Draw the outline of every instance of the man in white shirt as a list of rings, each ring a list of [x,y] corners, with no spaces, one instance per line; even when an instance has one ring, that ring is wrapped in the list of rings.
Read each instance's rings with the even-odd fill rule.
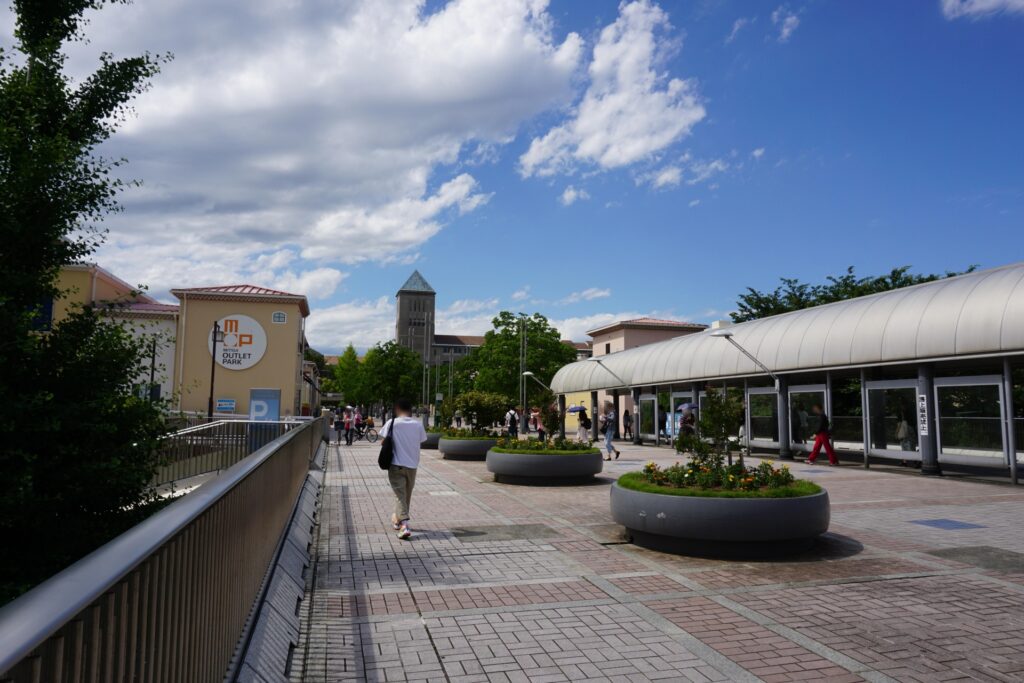
[[[398,533],[399,538],[405,540],[411,537],[409,508],[420,457],[420,446],[426,439],[426,433],[421,421],[411,417],[412,409],[411,402],[403,399],[395,402],[394,417],[385,424],[380,433],[382,437],[391,436],[394,449],[392,463],[388,470],[388,478],[396,499],[395,508],[392,518],[393,527]]]

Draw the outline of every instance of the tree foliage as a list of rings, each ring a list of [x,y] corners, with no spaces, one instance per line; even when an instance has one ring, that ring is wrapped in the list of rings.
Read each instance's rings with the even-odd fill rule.
[[[916,274],[910,272],[911,265],[894,268],[886,275],[857,277],[851,265],[843,275],[827,277],[824,284],[811,284],[790,278],[780,278],[781,285],[770,291],[761,291],[750,288],[738,297],[737,310],[731,314],[733,322],[743,322],[816,306],[901,288],[963,274],[950,271],[943,274]],[[972,272],[976,266],[970,266],[965,272]]]
[[[0,368],[0,426],[0,547],[15,549],[0,566],[0,600],[13,596],[130,526],[140,517],[155,464],[154,441],[163,428],[158,405],[136,397],[132,383],[148,365],[152,342],[89,308],[76,310],[45,334],[36,331],[41,304],[61,296],[56,278],[61,267],[89,255],[105,236],[98,226],[104,216],[119,209],[116,198],[126,183],[113,175],[123,161],[106,159],[94,153],[125,116],[129,102],[158,70],[159,60],[146,55],[124,59],[103,54],[98,70],[76,84],[64,73],[64,43],[80,39],[84,12],[101,8],[104,0],[15,0],[15,51],[0,51]]]
[[[541,382],[548,385],[558,369],[576,359],[576,351],[562,342],[558,330],[551,326],[546,317],[538,313],[521,317],[504,310],[492,322],[494,328],[486,333],[483,344],[465,359],[465,368],[474,374],[473,385],[475,389],[504,395],[509,402],[518,402],[520,375],[520,331],[521,319],[525,324],[527,344],[526,369],[533,372]],[[527,394],[535,396],[543,389],[531,382]]]
[[[337,389],[344,397],[344,400],[350,404],[360,404],[370,402],[371,399],[364,395],[363,386],[362,370],[358,355],[353,345],[349,344],[345,350],[338,358],[338,364],[333,367],[333,371]]]
[[[359,379],[357,390],[366,403],[379,401],[388,407],[401,397],[415,402],[420,395],[422,372],[422,365],[419,355],[413,351],[392,340],[375,346],[368,350],[357,374]]]
[[[487,427],[502,420],[508,409],[507,398],[502,394],[491,392],[473,390],[461,394],[455,398],[453,406],[455,410],[459,410],[468,423],[481,427]]]

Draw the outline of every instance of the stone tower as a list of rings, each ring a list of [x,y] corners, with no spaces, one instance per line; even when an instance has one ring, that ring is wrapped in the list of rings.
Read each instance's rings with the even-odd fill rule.
[[[434,340],[435,322],[435,306],[436,292],[417,270],[408,279],[396,294],[397,301],[396,312],[396,339],[399,344],[415,351],[423,358],[431,360]]]

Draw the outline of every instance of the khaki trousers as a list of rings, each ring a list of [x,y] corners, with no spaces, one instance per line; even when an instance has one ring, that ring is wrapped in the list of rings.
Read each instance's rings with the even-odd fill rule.
[[[417,470],[413,468],[391,465],[388,470],[388,478],[396,499],[394,513],[399,522],[410,519],[409,508]]]

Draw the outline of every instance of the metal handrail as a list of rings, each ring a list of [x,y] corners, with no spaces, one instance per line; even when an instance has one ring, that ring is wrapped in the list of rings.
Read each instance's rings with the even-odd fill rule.
[[[218,476],[0,609],[0,680],[37,680],[57,677],[46,669],[75,669],[85,680],[118,679],[128,671],[146,671],[146,680],[186,680],[181,673],[224,671],[232,655],[231,629],[236,640],[309,466],[321,438],[322,427],[313,421],[287,432],[234,465]],[[217,551],[222,550],[228,536],[265,557],[241,559],[242,564],[226,570]],[[205,659],[168,656],[163,640],[182,635],[183,628],[193,635],[187,647],[204,651]],[[212,607],[212,591],[232,589],[231,602]],[[209,624],[209,610],[215,609],[223,623]],[[288,500],[267,500],[263,494],[276,491]],[[115,651],[114,639],[119,634],[125,651]],[[195,582],[202,576],[210,577],[210,586]],[[217,630],[220,637],[215,645],[208,642]],[[167,647],[184,647],[182,642],[166,643]],[[280,528],[260,528],[256,521]],[[188,616],[196,623],[176,623]],[[195,633],[209,630],[204,640]],[[263,519],[249,519],[263,513]],[[247,531],[253,538],[241,538]]]

